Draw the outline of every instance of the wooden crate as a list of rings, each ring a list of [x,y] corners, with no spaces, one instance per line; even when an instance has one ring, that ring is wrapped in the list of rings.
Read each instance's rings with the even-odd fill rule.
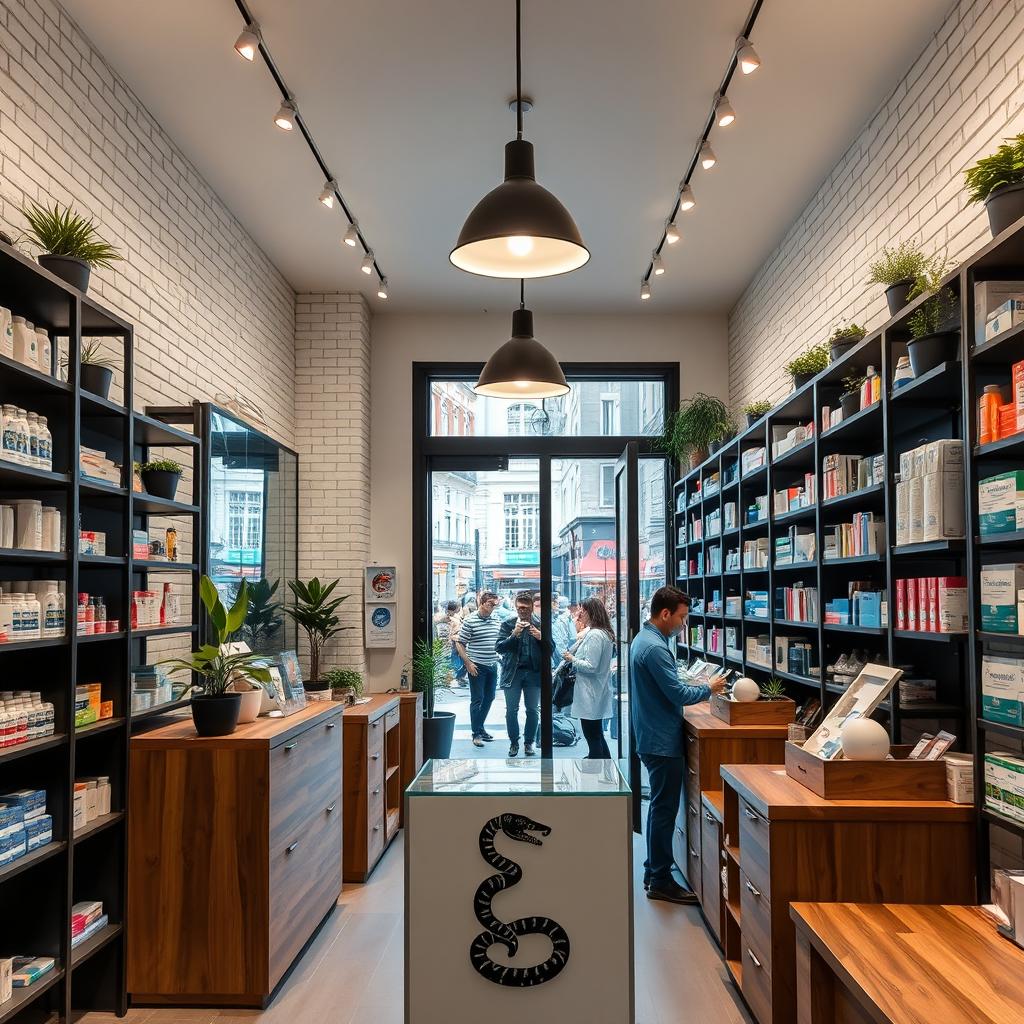
[[[713,715],[719,719],[731,725],[787,725],[795,720],[796,703],[788,697],[775,700],[762,700],[746,702],[733,701],[720,694],[713,694],[710,701],[710,708]]]

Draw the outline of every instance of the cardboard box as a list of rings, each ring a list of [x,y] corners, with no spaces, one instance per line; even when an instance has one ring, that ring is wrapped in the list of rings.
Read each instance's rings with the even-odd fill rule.
[[[1024,430],[1024,359],[1013,364],[1011,368],[1011,401],[1015,409],[1016,421],[1016,428],[1018,432]]]
[[[981,673],[982,701],[982,718],[988,721],[1020,726],[1024,723],[1024,663],[1019,659],[1007,656],[985,655],[982,660]]]
[[[978,505],[980,534],[983,536],[1024,530],[1024,471],[1017,470],[1001,473],[978,481]]]
[[[968,605],[967,582],[965,577],[938,577],[936,581],[936,615],[932,629],[942,633],[966,633],[968,626]]]
[[[925,455],[925,473],[944,472],[962,472],[964,465],[964,445],[961,439],[941,439],[927,443]]]
[[[13,968],[13,958],[0,958],[0,1004],[1,1004],[11,999],[13,994],[12,980]]]
[[[951,754],[947,753],[943,759],[946,765],[947,793],[949,801],[960,804],[973,804],[974,800],[973,771],[973,755],[959,753]]]
[[[1017,611],[1017,592],[1024,587],[1024,564],[1012,563],[984,566],[980,571],[980,582],[981,630],[990,632],[1016,634],[1018,630]]]
[[[906,580],[906,628],[910,631],[922,631],[919,622],[918,587],[920,581],[916,578],[910,578]]]
[[[915,475],[909,482],[909,511],[908,515],[909,529],[909,544],[923,543],[924,539],[924,480],[923,475]]]
[[[985,325],[984,340],[989,341],[1013,327],[1017,326],[1024,322],[1024,299],[1009,299],[991,313]]]
[[[923,528],[922,541],[932,541],[961,538],[965,536],[964,479],[963,472],[940,472],[927,473],[923,480]]]
[[[906,545],[910,543],[910,511],[909,507],[910,495],[910,480],[900,480],[896,485],[896,546]]]
[[[986,805],[997,812],[1019,821],[1024,821],[1024,760],[1018,755],[998,751],[985,754],[985,795]]]
[[[912,450],[912,479],[922,477],[926,471],[928,443],[925,443]]]
[[[1017,280],[1015,281],[986,281],[976,283],[974,287],[974,300],[975,344],[984,343],[986,326],[992,313],[1009,300],[1024,299],[1024,282]]]
[[[900,454],[899,459],[899,472],[901,480],[905,481],[909,481],[913,475],[913,450],[909,450]]]
[[[895,628],[898,630],[907,630],[907,581],[904,577],[896,580],[896,617]]]

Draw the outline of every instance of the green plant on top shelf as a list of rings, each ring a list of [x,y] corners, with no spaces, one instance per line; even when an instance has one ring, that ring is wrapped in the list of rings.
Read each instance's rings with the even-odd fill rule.
[[[698,393],[680,403],[680,408],[668,417],[665,430],[659,446],[679,461],[687,457],[705,457],[712,442],[723,440],[730,428],[735,432],[735,425],[724,402],[720,398]]]
[[[943,279],[952,269],[950,262],[944,257],[936,256],[930,261],[925,271],[916,281],[909,295],[911,300],[923,295],[930,296],[908,317],[908,327],[912,339],[918,339],[940,332],[958,313],[958,301],[956,295],[950,286],[943,284]]]
[[[81,260],[93,267],[111,267],[114,262],[124,259],[113,246],[99,238],[93,219],[74,214],[70,206],[63,207],[55,202],[52,209],[33,202],[21,210],[29,225],[28,239],[41,247],[50,255],[70,257]]]
[[[766,400],[758,400],[745,404],[742,409],[745,415],[754,418],[762,416],[769,412],[772,408],[771,403]]]
[[[887,287],[897,284],[914,281],[924,273],[928,265],[928,259],[916,246],[912,239],[901,243],[894,248],[883,246],[882,255],[869,265],[869,277],[866,283],[883,285]]]
[[[330,685],[332,693],[335,697],[348,690],[355,698],[361,696],[364,688],[363,676],[357,670],[336,668],[325,673],[324,678]]]
[[[812,346],[785,365],[785,373],[795,376],[800,375],[815,375],[828,367],[830,359],[830,347],[827,341]]]
[[[1024,182],[1024,132],[1008,139],[992,154],[982,158],[964,172],[968,203],[983,203],[999,188]]]
[[[769,679],[760,686],[761,694],[761,698],[767,700],[777,700],[785,697],[786,695],[783,681],[772,675]]]
[[[136,467],[140,473],[153,472],[165,472],[180,475],[183,473],[183,467],[173,460],[165,459],[159,459],[146,462],[140,465],[136,462]]]
[[[863,374],[851,374],[843,378],[842,383],[843,388],[842,395],[845,396],[859,393],[868,376]]]
[[[858,340],[864,338],[867,332],[865,328],[855,323],[851,323],[848,325],[837,327],[833,332],[829,339],[830,342]]]

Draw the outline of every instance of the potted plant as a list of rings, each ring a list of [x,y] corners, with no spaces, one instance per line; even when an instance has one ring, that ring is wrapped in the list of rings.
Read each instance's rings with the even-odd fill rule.
[[[884,285],[886,298],[890,316],[894,316],[908,304],[910,293],[916,281],[927,269],[928,260],[912,241],[904,241],[894,248],[883,246],[882,253],[869,267],[870,275],[867,283]]]
[[[423,751],[425,759],[433,758],[444,759],[450,756],[454,733],[455,713],[435,710],[435,693],[438,689],[447,688],[447,681],[449,660],[445,652],[443,641],[438,637],[431,641],[421,638],[415,641],[413,655],[411,661],[413,690],[424,692]]]
[[[283,622],[281,615],[282,604],[274,599],[279,586],[279,580],[271,581],[264,578],[248,585],[249,601],[245,619],[239,631],[238,638],[247,642],[252,650],[265,653],[268,647],[272,645],[275,637]]]
[[[826,369],[829,363],[829,343],[825,341],[815,345],[789,362],[785,367],[785,372],[793,377],[794,390],[797,390],[805,385],[819,373]]]
[[[760,686],[760,700],[773,701],[786,700],[785,686],[783,681],[772,675],[769,679]]]
[[[726,419],[720,426],[720,436],[709,443],[709,454],[716,454],[726,444],[735,437],[738,431],[738,426],[733,416],[729,413]]]
[[[336,701],[346,701],[351,702],[362,695],[364,686],[362,674],[352,669],[341,669],[335,668],[325,674],[325,679],[330,685],[332,699]]]
[[[743,411],[746,421],[746,425],[749,429],[756,421],[768,413],[771,409],[771,403],[765,400],[759,400],[747,404],[743,407]]]
[[[969,203],[984,203],[989,219],[991,232],[994,237],[1024,216],[1024,133],[1008,139],[992,154],[979,160],[964,172]]]
[[[852,374],[843,378],[842,384],[843,388],[840,399],[843,420],[848,419],[860,411],[861,407],[861,390],[867,378],[865,374]]]
[[[911,337],[907,347],[914,376],[919,377],[942,362],[956,359],[959,343],[958,300],[950,286],[941,284],[947,269],[946,261],[934,260],[928,270],[916,282],[912,298],[922,295],[928,296],[914,311],[907,320]]]
[[[174,460],[162,459],[147,462],[140,465],[139,470],[146,492],[153,496],[173,500],[175,496],[179,480],[184,468]]]
[[[231,609],[226,609],[212,581],[205,574],[200,581],[200,596],[207,613],[212,640],[184,659],[171,659],[161,663],[171,666],[170,671],[196,673],[201,681],[189,685],[184,692],[192,691],[191,709],[196,732],[202,736],[221,736],[233,733],[238,723],[243,694],[230,689],[237,681],[264,686],[271,682],[270,672],[260,656],[249,652],[225,654],[225,647],[231,635],[237,631],[243,621],[248,601],[248,585],[243,581]]]
[[[84,340],[81,350],[79,373],[81,388],[106,400],[112,382],[115,362],[103,349],[99,339]],[[62,355],[60,361],[61,369],[67,374],[69,363],[66,355]]]
[[[323,689],[323,683],[320,673],[322,652],[327,642],[335,636],[352,627],[341,625],[337,610],[349,595],[331,596],[341,580],[337,579],[325,584],[315,577],[305,583],[298,579],[287,582],[296,602],[294,607],[286,607],[285,611],[307,635],[310,651],[310,681],[313,689]]]
[[[29,225],[28,239],[46,251],[36,257],[40,265],[84,294],[87,290],[91,269],[95,267],[111,267],[114,262],[123,258],[115,248],[99,238],[93,221],[72,212],[71,207],[62,207],[56,202],[52,209],[33,203],[21,211]]]
[[[681,403],[679,409],[669,416],[661,443],[662,449],[670,453],[678,461],[688,458],[692,469],[707,457],[711,444],[722,439],[727,431],[730,418],[726,405],[721,399],[701,393],[697,393]]]
[[[829,339],[830,359],[834,363],[866,336],[866,329],[854,322],[848,325],[837,327],[833,332]]]

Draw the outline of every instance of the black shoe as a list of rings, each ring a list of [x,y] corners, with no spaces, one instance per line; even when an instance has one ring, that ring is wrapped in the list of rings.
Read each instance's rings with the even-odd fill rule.
[[[494,737],[490,734],[486,732],[479,733],[480,738],[486,741],[493,741]]]
[[[518,741],[515,741],[510,744],[508,757],[514,757],[518,756],[519,750],[519,745]]]
[[[525,756],[530,757],[535,756],[535,749],[533,744],[527,743],[525,746],[524,752]]]
[[[645,892],[649,890],[650,886],[650,882],[649,879],[643,879],[643,888]]]
[[[698,899],[693,892],[672,881],[647,888],[647,898],[653,900],[659,900],[682,905],[698,905]]]
[[[484,742],[483,737],[478,735],[473,737],[472,741],[474,746],[479,747],[484,747]]]

